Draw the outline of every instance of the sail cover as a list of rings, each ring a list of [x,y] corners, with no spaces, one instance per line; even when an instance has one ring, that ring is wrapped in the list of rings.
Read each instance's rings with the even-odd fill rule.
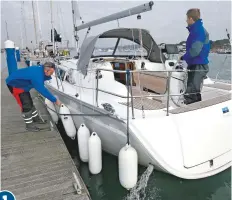
[[[85,76],[87,73],[88,65],[96,44],[98,38],[121,38],[129,40],[134,42],[140,45],[140,30],[142,34],[142,44],[144,49],[146,49],[148,54],[147,59],[151,61],[152,62],[161,63],[165,61],[165,56],[161,53],[160,49],[152,37],[147,30],[143,29],[139,29],[135,28],[131,29],[127,28],[119,28],[117,29],[110,30],[96,36],[92,36],[85,39],[81,47],[80,51],[80,55],[78,63],[78,68]]]

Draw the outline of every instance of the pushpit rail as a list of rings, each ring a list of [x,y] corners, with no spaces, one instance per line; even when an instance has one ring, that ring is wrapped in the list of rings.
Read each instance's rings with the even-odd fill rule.
[[[97,82],[96,87],[96,104],[98,107],[98,93],[99,91],[105,93],[122,98],[128,98],[126,99],[131,98],[132,116],[133,120],[134,118],[134,111],[133,98],[153,97],[162,97],[166,96],[167,97],[167,101],[166,106],[167,107],[166,116],[169,116],[169,110],[170,100],[170,96],[181,96],[186,92],[184,91],[179,94],[170,94],[170,81],[172,73],[173,72],[184,72],[186,73],[191,70],[128,70],[130,69],[124,70],[114,70],[101,68],[97,68],[96,71]],[[132,85],[131,74],[134,73],[143,73],[146,72],[166,72],[167,74],[167,94],[163,94],[145,95],[139,95],[133,96],[132,91]],[[98,75],[100,71],[106,71],[118,73],[128,73],[128,75],[126,76],[129,82],[129,84],[128,91],[130,86],[130,88],[131,96],[129,97],[129,93],[127,96],[123,95],[121,95],[111,92],[105,90],[99,89],[99,77]]]

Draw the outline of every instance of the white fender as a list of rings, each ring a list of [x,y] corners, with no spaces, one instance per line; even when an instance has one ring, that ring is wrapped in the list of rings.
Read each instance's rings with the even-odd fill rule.
[[[79,152],[80,158],[82,162],[88,162],[89,158],[88,143],[90,135],[90,131],[89,130],[85,125],[86,124],[81,124],[78,130],[77,136]]]
[[[125,146],[120,150],[118,158],[119,162],[119,179],[121,184],[124,188],[129,189],[133,188],[136,184],[137,183],[138,171],[138,156],[136,150],[128,144]]]
[[[54,105],[51,101],[46,98],[45,101],[45,103],[47,107],[47,109],[53,121],[53,122],[57,123],[58,121],[58,116],[56,112],[55,113],[56,110]]]
[[[101,141],[99,137],[96,132],[93,132],[90,137],[89,140],[88,144],[89,150],[89,169],[92,174],[97,174],[101,172],[102,166],[102,156]]]
[[[62,122],[67,135],[71,138],[74,139],[76,135],[76,128],[73,121],[72,117],[69,115],[71,114],[68,108],[63,104],[62,103],[59,111],[60,115],[60,117]],[[68,115],[65,115],[66,114]]]

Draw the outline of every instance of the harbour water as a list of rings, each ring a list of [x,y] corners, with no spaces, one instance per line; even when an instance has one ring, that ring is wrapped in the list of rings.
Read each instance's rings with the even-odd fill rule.
[[[217,175],[208,178],[197,180],[184,180],[165,173],[154,170],[149,177],[145,191],[145,198],[141,197],[140,200],[144,199],[145,200],[231,200],[231,169],[227,169],[227,170]],[[118,175],[118,158],[103,152],[103,165],[102,172],[97,175],[91,175],[87,164],[81,162],[78,155],[78,148],[76,140],[72,140],[67,137],[61,124],[59,122],[58,127],[69,151],[88,189],[93,200],[137,200],[137,198],[127,198],[130,192],[126,190],[120,185]],[[209,77],[215,79],[216,77],[221,80],[227,81],[231,81],[231,55],[215,54],[211,54],[209,58],[210,62],[209,67],[210,65]],[[145,167],[139,166],[139,179],[146,169]],[[1,69],[6,66],[3,54],[1,54]]]

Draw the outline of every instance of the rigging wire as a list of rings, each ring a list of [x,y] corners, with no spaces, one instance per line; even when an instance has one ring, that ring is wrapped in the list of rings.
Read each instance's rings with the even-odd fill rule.
[[[139,90],[141,98],[140,97],[141,107],[142,113],[142,117],[145,118],[144,105],[144,101],[143,97],[144,98],[142,93],[141,90],[141,83],[140,78],[140,74],[138,71],[137,75],[138,75],[139,86]],[[134,32],[132,28],[133,47],[134,48],[135,58],[136,56],[135,45]],[[142,36],[141,34],[139,38],[140,42],[140,47],[142,44]],[[142,61],[142,57],[141,55],[141,59]],[[132,73],[133,75],[133,72]]]
[[[67,40],[68,40],[67,33],[66,34],[66,29],[63,27],[65,27],[64,23],[63,14],[62,16],[63,11],[62,13],[62,9],[60,5],[61,4],[58,4],[60,17],[61,21],[60,19],[61,22],[60,27],[61,28],[63,32],[62,33],[64,34],[64,38]]]

